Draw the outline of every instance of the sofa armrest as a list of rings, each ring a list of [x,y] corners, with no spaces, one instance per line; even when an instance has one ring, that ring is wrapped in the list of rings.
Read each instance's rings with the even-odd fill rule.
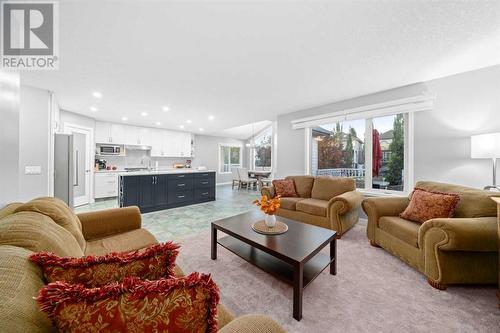
[[[219,330],[219,333],[287,333],[279,324],[269,317],[264,315],[245,315],[235,319],[229,323]]]
[[[361,205],[364,198],[364,195],[360,192],[355,190],[353,191],[349,191],[335,197],[329,200],[329,206],[330,217],[333,214],[344,214],[354,209],[358,209]]]
[[[364,211],[367,215],[368,218],[367,233],[368,238],[372,241],[375,241],[375,232],[379,218],[383,216],[397,216],[405,210],[408,205],[409,201],[408,197],[377,197],[375,198],[368,198],[363,200],[362,205]]]
[[[82,213],[77,215],[82,225],[82,232],[85,239],[90,240],[100,238],[141,228],[141,216],[139,208],[136,206],[129,206],[131,207],[117,208],[92,212]]]
[[[275,190],[273,186],[265,186],[261,188],[261,194],[264,195],[265,195],[270,199],[275,197]]]
[[[497,226],[497,217],[482,217],[480,218],[441,218],[429,220],[422,224],[419,230],[418,240],[418,244],[427,251],[433,251],[437,248],[444,251],[466,251],[489,252],[496,252],[498,249]]]

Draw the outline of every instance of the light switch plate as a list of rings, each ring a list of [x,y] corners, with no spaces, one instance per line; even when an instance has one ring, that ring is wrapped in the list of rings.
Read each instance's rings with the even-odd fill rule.
[[[25,174],[28,175],[40,175],[41,173],[41,166],[25,166]]]

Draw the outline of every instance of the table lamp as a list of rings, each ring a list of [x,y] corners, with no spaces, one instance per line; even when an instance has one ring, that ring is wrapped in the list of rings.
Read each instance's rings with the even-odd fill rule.
[[[488,158],[492,159],[493,165],[493,181],[492,185],[487,186],[483,189],[488,190],[496,190],[500,191],[500,187],[496,184],[496,176],[497,158],[500,158],[500,132],[496,133],[491,133],[471,136],[471,158]]]

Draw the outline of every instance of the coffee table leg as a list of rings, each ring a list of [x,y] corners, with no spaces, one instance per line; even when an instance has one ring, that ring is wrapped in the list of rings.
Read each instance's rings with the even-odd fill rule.
[[[217,230],[212,224],[211,229],[211,259],[213,260],[217,259]]]
[[[332,261],[330,265],[330,274],[332,275],[336,275],[337,273],[337,255],[336,242],[336,238],[334,238],[330,243],[330,260]]]
[[[302,320],[302,309],[303,287],[303,263],[297,263],[294,267],[293,295],[293,317],[298,321]]]

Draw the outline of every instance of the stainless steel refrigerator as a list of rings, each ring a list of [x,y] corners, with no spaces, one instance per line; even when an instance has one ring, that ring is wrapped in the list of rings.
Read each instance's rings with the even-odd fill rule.
[[[73,134],[55,134],[54,163],[54,196],[63,200],[71,209],[74,205],[74,203],[75,165],[73,159]]]

